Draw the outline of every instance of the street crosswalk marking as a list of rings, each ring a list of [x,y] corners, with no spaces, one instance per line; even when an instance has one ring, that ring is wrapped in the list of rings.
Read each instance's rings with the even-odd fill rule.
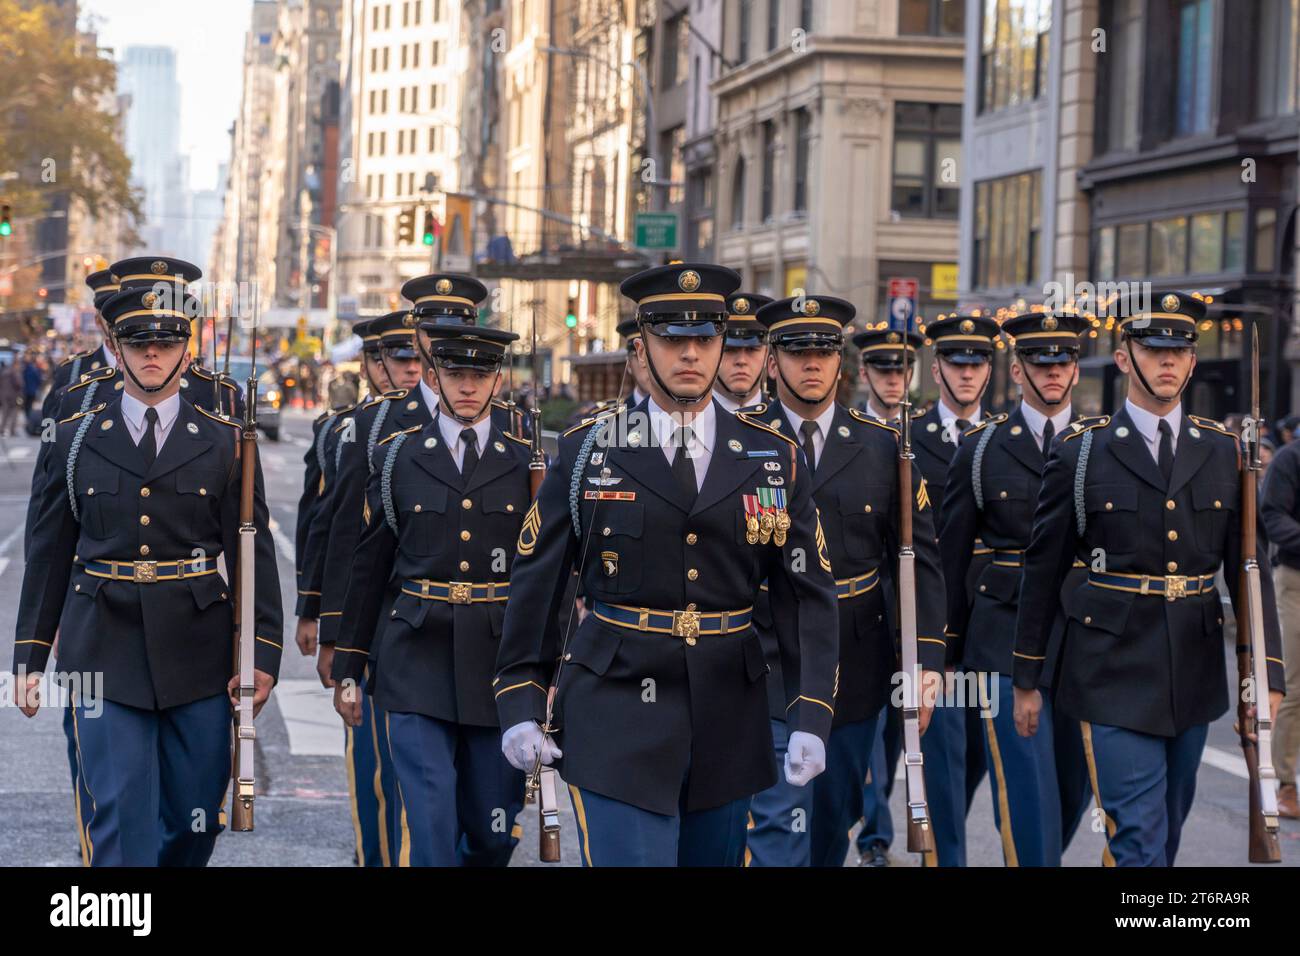
[[[317,679],[281,679],[277,684],[275,690],[279,708],[285,722],[289,737],[291,754],[298,756],[344,756],[345,736],[341,719],[333,708],[333,690],[322,687]]]

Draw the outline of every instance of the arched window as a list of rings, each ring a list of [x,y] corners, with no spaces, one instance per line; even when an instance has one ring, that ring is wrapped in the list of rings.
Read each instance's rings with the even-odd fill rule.
[[[744,158],[738,156],[732,185],[731,200],[731,221],[733,229],[743,229],[745,221],[746,171]]]

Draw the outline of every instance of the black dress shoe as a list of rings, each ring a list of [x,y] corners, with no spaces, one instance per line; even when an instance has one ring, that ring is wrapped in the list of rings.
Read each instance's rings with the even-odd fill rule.
[[[882,842],[874,842],[860,855],[859,866],[884,867],[891,865],[888,855],[888,846]]]

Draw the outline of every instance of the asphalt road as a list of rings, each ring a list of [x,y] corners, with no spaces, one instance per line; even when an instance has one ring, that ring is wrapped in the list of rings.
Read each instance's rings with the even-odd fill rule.
[[[290,411],[285,417],[280,441],[260,443],[279,562],[286,613],[286,645],[280,683],[258,720],[259,793],[255,833],[224,834],[218,841],[212,865],[301,866],[345,866],[353,864],[353,829],[343,761],[343,731],[326,691],[319,686],[312,660],[300,656],[292,643],[294,588],[292,535],[311,415]],[[45,707],[29,721],[6,698],[0,714],[0,866],[72,866],[80,863],[64,737],[57,708]],[[1184,834],[1178,865],[1246,865],[1246,784],[1243,764],[1228,716],[1213,725],[1199,776],[1196,801]],[[12,641],[22,574],[22,525],[38,440],[22,436],[0,442],[0,635],[0,667],[12,661]],[[993,821],[990,787],[986,779],[976,795],[968,817],[969,863],[975,866],[1002,866],[1000,842]],[[1096,866],[1101,858],[1103,839],[1086,818],[1065,856],[1067,866]],[[511,865],[537,865],[536,808],[524,808],[525,835]],[[576,828],[568,801],[562,798],[564,865],[578,864]],[[1286,866],[1300,862],[1300,822],[1283,821],[1283,853]],[[892,798],[893,817],[901,835],[904,787],[897,785]],[[904,851],[900,836],[892,852],[894,865],[915,865],[915,859]]]

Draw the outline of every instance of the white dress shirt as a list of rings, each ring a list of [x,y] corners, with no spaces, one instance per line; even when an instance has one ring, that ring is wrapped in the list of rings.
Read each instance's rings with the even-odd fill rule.
[[[428,384],[422,376],[419,385],[419,391],[431,415],[436,415],[439,401],[438,395]]]
[[[1044,430],[1049,417],[1044,415],[1022,400],[1021,407],[1021,413],[1036,443],[1041,449]],[[1061,410],[1050,416],[1055,436],[1060,436],[1069,425],[1072,418],[1072,408],[1071,404],[1065,404]]]
[[[1130,399],[1126,399],[1126,411],[1143,438],[1154,460],[1159,464],[1159,446],[1160,440],[1159,423],[1162,419],[1168,421],[1171,429],[1171,447],[1175,455],[1182,417],[1181,403],[1174,405],[1172,409],[1163,416],[1158,416],[1135,405]]]
[[[817,427],[813,435],[814,457],[813,468],[821,461],[828,433],[835,414],[836,405],[833,401],[815,420]],[[797,444],[802,448],[804,440],[802,426],[805,419],[789,408],[782,406]]]
[[[714,390],[714,397],[727,413],[735,414],[740,408],[744,408],[757,403],[761,394],[761,390],[756,388],[753,393],[742,402],[738,402],[729,394],[718,390]]]
[[[491,426],[490,410],[482,420],[472,426],[467,426],[455,420],[452,416],[439,414],[437,418],[439,429],[458,469],[462,471],[466,444],[460,436],[464,428],[472,428],[476,437],[476,447],[479,458],[483,457],[486,449]]]
[[[948,440],[955,445],[961,437],[961,433],[957,428],[955,424],[959,416],[945,404],[941,397],[937,402],[938,412],[944,433],[948,436]],[[971,427],[982,422],[982,410],[977,408],[974,414],[967,420]]]
[[[143,439],[147,424],[145,416],[147,404],[124,392],[121,399],[122,414],[130,435],[137,446]],[[156,405],[158,420],[155,431],[156,452],[160,452],[167,437],[178,415],[181,400],[179,394],[174,394]]]
[[[118,363],[113,349],[106,343],[103,350],[104,351],[106,367],[116,368]]]
[[[687,446],[687,453],[693,461],[698,491],[702,487],[710,461],[716,437],[717,417],[714,402],[710,402],[691,421],[683,423],[692,429],[692,436]],[[671,467],[677,451],[676,437],[678,428],[681,423],[680,416],[675,417],[658,406],[652,396],[648,403],[650,426],[654,441],[661,449]]]

